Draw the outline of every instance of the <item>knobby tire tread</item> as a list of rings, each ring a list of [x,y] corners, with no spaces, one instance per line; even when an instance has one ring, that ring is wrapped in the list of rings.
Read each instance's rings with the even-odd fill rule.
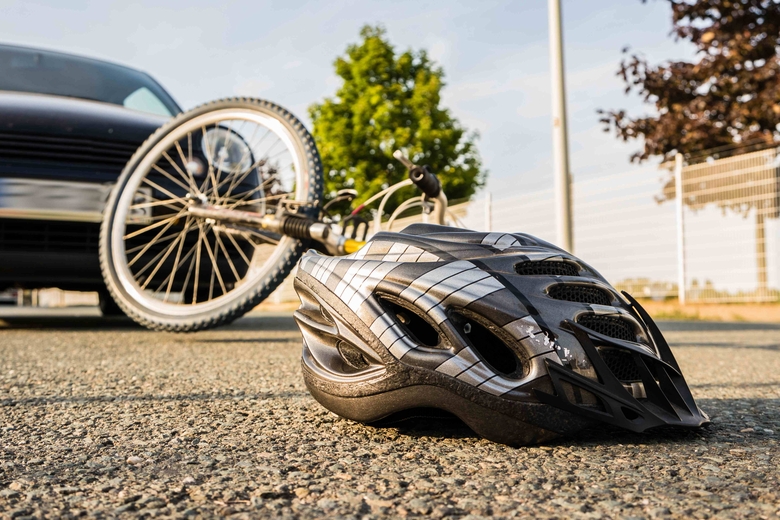
[[[148,329],[169,332],[194,332],[214,328],[228,324],[242,316],[267,298],[284,280],[290,273],[307,247],[305,243],[299,240],[294,241],[274,270],[257,283],[256,289],[242,299],[223,309],[208,316],[188,320],[182,319],[180,323],[173,324],[156,321],[145,316],[131,306],[127,305],[118,294],[111,270],[109,232],[111,225],[110,219],[104,218],[100,230],[100,240],[99,255],[101,271],[112,298],[131,319]],[[307,162],[310,166],[310,185],[307,202],[313,202],[315,208],[320,208],[323,186],[323,176],[321,162],[317,148],[312,136],[301,122],[290,112],[276,104],[265,100],[242,97],[234,97],[207,102],[176,116],[156,130],[135,152],[118,178],[117,185],[124,183],[132,173],[135,166],[157,141],[184,121],[209,110],[233,107],[237,104],[246,105],[242,108],[258,106],[268,109],[287,121],[303,143]],[[106,206],[107,214],[113,215],[120,191],[113,189]]]

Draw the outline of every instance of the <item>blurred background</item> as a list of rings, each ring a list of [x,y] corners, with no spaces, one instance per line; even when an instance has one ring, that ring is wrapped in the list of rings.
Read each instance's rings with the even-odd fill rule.
[[[780,91],[767,73],[778,68],[774,45],[767,55],[765,32],[773,32],[777,11],[771,2],[748,2],[765,11],[733,15],[730,23],[713,30],[709,1],[690,2],[686,13],[677,1],[618,1],[584,2],[562,1],[574,253],[596,267],[613,285],[667,306],[660,310],[671,316],[713,312],[695,304],[749,304],[763,307],[780,302],[780,233],[776,118],[780,109],[768,100]],[[314,106],[334,97],[345,82],[333,62],[348,55],[348,46],[369,45],[364,26],[378,29],[374,36],[398,52],[423,52],[444,78],[437,101],[472,139],[479,158],[480,178],[452,208],[467,228],[490,231],[519,231],[557,242],[553,181],[552,105],[547,1],[416,2],[212,2],[45,2],[0,0],[0,43],[64,52],[128,66],[152,75],[184,110],[216,98],[238,95],[274,100],[304,120],[320,142]],[[6,287],[0,302],[39,305],[97,304],[97,293],[67,293],[16,282],[6,263]],[[729,71],[740,77],[735,90],[724,95],[706,75],[728,77]],[[278,305],[295,299],[289,286],[283,286],[268,300]],[[715,59],[727,48],[738,51],[725,68]],[[13,231],[6,225],[0,248],[12,249]],[[758,311],[745,307],[725,313],[746,319]],[[0,177],[17,178],[18,174],[0,169]],[[0,208],[6,201],[0,184]]]

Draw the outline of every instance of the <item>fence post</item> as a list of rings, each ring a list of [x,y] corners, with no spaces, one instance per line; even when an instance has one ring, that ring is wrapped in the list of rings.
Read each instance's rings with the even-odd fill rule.
[[[684,224],[684,211],[683,188],[682,176],[683,164],[683,156],[679,152],[675,157],[674,175],[675,179],[676,217],[677,247],[678,294],[678,300],[680,305],[685,305],[686,301],[686,296],[685,247]]]
[[[485,223],[485,231],[489,232],[492,231],[492,196],[491,192],[486,192],[484,213]]]

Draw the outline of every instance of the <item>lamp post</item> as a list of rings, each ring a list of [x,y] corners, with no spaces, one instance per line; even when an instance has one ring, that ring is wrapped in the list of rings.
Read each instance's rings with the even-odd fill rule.
[[[555,196],[557,239],[560,246],[569,252],[573,252],[572,208],[571,195],[571,180],[569,169],[565,92],[563,48],[560,0],[549,0],[549,26],[550,58],[552,86],[553,146],[553,157],[555,181]]]

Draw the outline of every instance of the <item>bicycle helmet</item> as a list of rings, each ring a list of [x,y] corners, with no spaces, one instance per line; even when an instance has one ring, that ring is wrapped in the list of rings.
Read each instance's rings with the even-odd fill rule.
[[[413,224],[399,233],[379,232],[357,252],[345,257],[327,257],[311,251],[302,256],[294,283],[302,305],[294,314],[303,336],[302,370],[308,390],[324,407],[345,418],[370,424],[398,414],[439,409],[455,414],[480,436],[499,443],[522,445],[543,442],[603,422],[637,432],[664,425],[699,427],[710,420],[696,405],[670,349],[656,325],[634,299],[615,290],[589,265],[554,245],[525,234],[477,232],[435,225]]]

